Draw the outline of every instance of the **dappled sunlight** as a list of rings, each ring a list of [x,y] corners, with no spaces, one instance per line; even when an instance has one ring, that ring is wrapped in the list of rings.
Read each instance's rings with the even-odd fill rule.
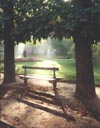
[[[55,102],[54,104],[50,104],[51,102],[53,103],[52,95],[48,94],[42,95],[38,95],[38,92],[37,95],[35,94],[36,97],[34,98],[30,97],[32,98],[27,97],[24,101],[23,98],[20,102],[13,100],[15,99],[2,100],[2,105],[1,120],[4,121],[5,121],[19,128],[21,128],[25,127],[30,128],[34,126],[38,126],[36,127],[41,128],[42,123],[45,127],[46,127],[51,120],[51,123],[50,123],[52,126],[52,118],[54,118],[59,120],[59,118],[58,118],[59,116],[62,120],[63,122],[64,115],[59,111],[61,111],[55,104],[54,106]],[[34,93],[32,93],[32,96],[34,96]],[[54,123],[55,125],[55,121],[54,119]],[[38,97],[38,99],[35,98]],[[50,95],[51,97],[49,97]],[[40,96],[40,100],[39,98]],[[58,116],[56,116],[57,114]]]
[[[3,81],[4,75],[3,73],[0,73],[0,85],[1,85]]]
[[[12,117],[16,116],[19,111],[20,111],[21,116],[23,114],[25,114],[26,110],[25,105],[21,103],[20,104],[16,101],[13,99],[9,99],[7,100],[2,100],[1,103],[1,111],[2,109],[1,114],[1,116],[2,118],[5,113],[6,113],[6,114],[11,116]],[[20,109],[20,107],[21,107],[21,108]],[[19,114],[19,116],[20,116],[20,115]]]
[[[52,117],[51,117],[50,113],[46,112],[44,113],[44,112],[38,109],[35,109],[35,111],[31,110],[31,111],[28,111],[28,114],[31,115],[30,117],[29,116],[26,118],[27,120],[26,120],[26,123],[27,121],[31,121],[32,124],[33,120],[31,120],[33,118],[34,119],[34,122],[37,121],[37,118],[38,120],[42,120],[43,117],[44,115],[44,121],[47,119],[50,120]],[[37,115],[36,119],[35,116],[33,116],[33,115]],[[48,107],[47,105],[46,107]],[[42,106],[41,106],[42,107]],[[34,117],[34,118],[33,117]]]
[[[58,101],[58,99],[55,99],[55,96],[52,90],[50,86],[49,88],[47,83],[45,83],[45,87],[44,88],[41,84],[44,84],[43,81],[39,83],[36,83],[39,81],[36,81],[36,82],[33,89],[32,87],[30,91],[19,102],[13,99],[2,100],[2,105],[1,120],[9,123],[15,127],[18,128],[33,128],[34,126],[37,128],[61,128],[66,128],[68,125],[68,128],[76,128],[80,128],[80,124],[82,124],[82,126],[86,124],[92,128],[92,124],[93,126],[93,128],[96,126],[98,126],[97,128],[99,128],[99,123],[92,117],[89,116],[92,116],[88,114],[83,116],[85,108],[84,107],[78,100],[73,97],[75,90],[75,85],[73,84],[59,83],[59,85],[57,87],[58,92],[60,97],[59,97],[62,102],[63,105],[65,110],[66,110],[66,114],[71,116],[78,120],[76,121],[78,122],[74,123],[68,122],[65,117],[66,117],[61,106]],[[98,94],[100,94],[100,88],[96,88]],[[98,104],[98,109],[100,108],[99,104],[96,99],[97,106]],[[91,125],[89,124],[90,122],[91,120]],[[40,83],[40,86],[37,85],[39,85]]]
[[[100,87],[96,87],[96,92],[98,97],[100,98]]]
[[[56,67],[60,68],[60,64],[59,64],[55,61],[47,60],[42,61],[44,62],[40,62],[42,63],[38,66],[40,66],[43,67],[41,66],[46,67]]]
[[[47,92],[49,90],[52,88],[52,83],[49,82],[45,80],[40,81],[42,80],[38,80],[38,81],[34,79],[35,80],[30,79],[29,82],[29,87],[33,88],[31,89],[36,89]],[[36,85],[38,86],[35,86]]]
[[[72,0],[62,0],[65,2],[70,2]]]

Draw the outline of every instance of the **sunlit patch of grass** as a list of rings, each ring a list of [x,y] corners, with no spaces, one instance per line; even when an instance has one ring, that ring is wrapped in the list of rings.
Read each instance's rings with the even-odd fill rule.
[[[41,62],[39,66],[48,67],[60,67],[60,66],[56,61],[44,60],[45,61]]]
[[[94,76],[95,82],[96,84],[100,84],[100,62],[95,62],[94,65]]]
[[[59,69],[60,70],[56,72],[56,75],[59,77],[63,77],[65,79],[70,80],[68,79],[75,80],[75,64],[73,62],[75,61],[69,60],[71,61],[67,60],[63,59],[64,60],[60,59],[62,60],[58,59],[57,60],[55,59],[53,60],[46,60],[39,62],[24,62],[23,66],[24,65],[30,66],[34,66],[49,67],[58,67]],[[31,74],[40,74],[51,75],[54,73],[52,71],[38,70],[28,70],[28,73]],[[18,68],[19,67],[22,65],[22,61],[21,63],[17,64]]]

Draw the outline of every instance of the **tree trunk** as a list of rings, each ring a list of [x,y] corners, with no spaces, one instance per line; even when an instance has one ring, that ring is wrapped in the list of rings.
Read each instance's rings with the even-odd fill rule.
[[[86,99],[84,98],[88,99],[92,98],[96,96],[95,89],[94,78],[93,69],[92,54],[91,47],[91,43],[86,41],[87,42],[81,40],[81,41],[75,43],[75,47],[76,63],[76,90],[75,94],[77,98]]]
[[[86,14],[88,13],[84,14],[82,13],[81,9],[85,9],[93,6],[93,4],[91,0],[74,0],[74,5],[76,8],[76,13],[75,11],[76,17],[76,21],[73,33],[73,38],[75,43],[75,47],[76,65],[76,90],[75,94],[77,98],[85,99],[89,99],[94,97],[96,96],[95,89],[94,79],[93,68],[92,55],[91,44],[92,44],[94,40],[92,36],[91,35],[91,31],[93,31],[94,30],[88,28],[92,28],[92,24],[93,25],[90,21],[90,15]],[[85,18],[84,16],[85,14]]]
[[[15,80],[15,69],[14,56],[14,44],[12,40],[11,42],[10,38],[7,42],[5,40],[4,48],[5,52],[4,59],[4,83],[14,82]]]
[[[15,70],[14,55],[14,42],[12,32],[14,27],[13,18],[13,6],[9,1],[5,1],[6,7],[5,5],[3,9],[5,18],[4,34],[4,54],[5,52],[4,57],[4,83],[14,82],[15,80]]]

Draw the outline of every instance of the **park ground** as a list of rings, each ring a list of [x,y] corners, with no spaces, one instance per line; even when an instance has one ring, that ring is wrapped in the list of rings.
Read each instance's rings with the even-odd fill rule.
[[[15,128],[100,128],[100,120],[98,122],[98,118],[100,119],[100,117],[97,118],[96,119],[96,114],[94,117],[93,113],[89,112],[83,104],[78,100],[74,97],[75,88],[75,84],[71,84],[62,82],[59,82],[57,85],[57,94],[56,98],[52,88],[52,84],[48,82],[42,81],[34,81],[34,84],[31,80],[28,85],[30,89],[26,95],[19,101],[19,99],[16,99],[16,96],[11,89],[1,100],[1,121],[14,127]],[[100,99],[100,88],[96,87],[96,92],[99,99]],[[3,127],[6,128],[11,128],[9,127]]]

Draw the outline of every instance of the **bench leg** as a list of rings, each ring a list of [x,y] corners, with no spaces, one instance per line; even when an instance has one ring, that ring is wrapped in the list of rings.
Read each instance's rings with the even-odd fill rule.
[[[25,89],[21,89],[23,88],[17,90],[15,91],[19,91],[15,93],[17,93],[16,96],[17,99],[22,99],[25,93]]]
[[[28,79],[26,78],[24,78],[24,86],[27,86],[28,82]]]
[[[17,99],[22,99],[24,97],[28,90],[26,89],[28,89],[27,85],[28,79],[24,79],[23,87],[17,90],[18,92],[16,96]]]
[[[53,81],[53,90],[56,90],[57,82],[55,81]]]
[[[16,98],[19,99],[19,103],[20,101],[27,93],[30,89],[28,87],[24,87],[19,90],[18,88],[18,93],[16,94]],[[17,90],[16,89],[16,91],[17,91]]]

